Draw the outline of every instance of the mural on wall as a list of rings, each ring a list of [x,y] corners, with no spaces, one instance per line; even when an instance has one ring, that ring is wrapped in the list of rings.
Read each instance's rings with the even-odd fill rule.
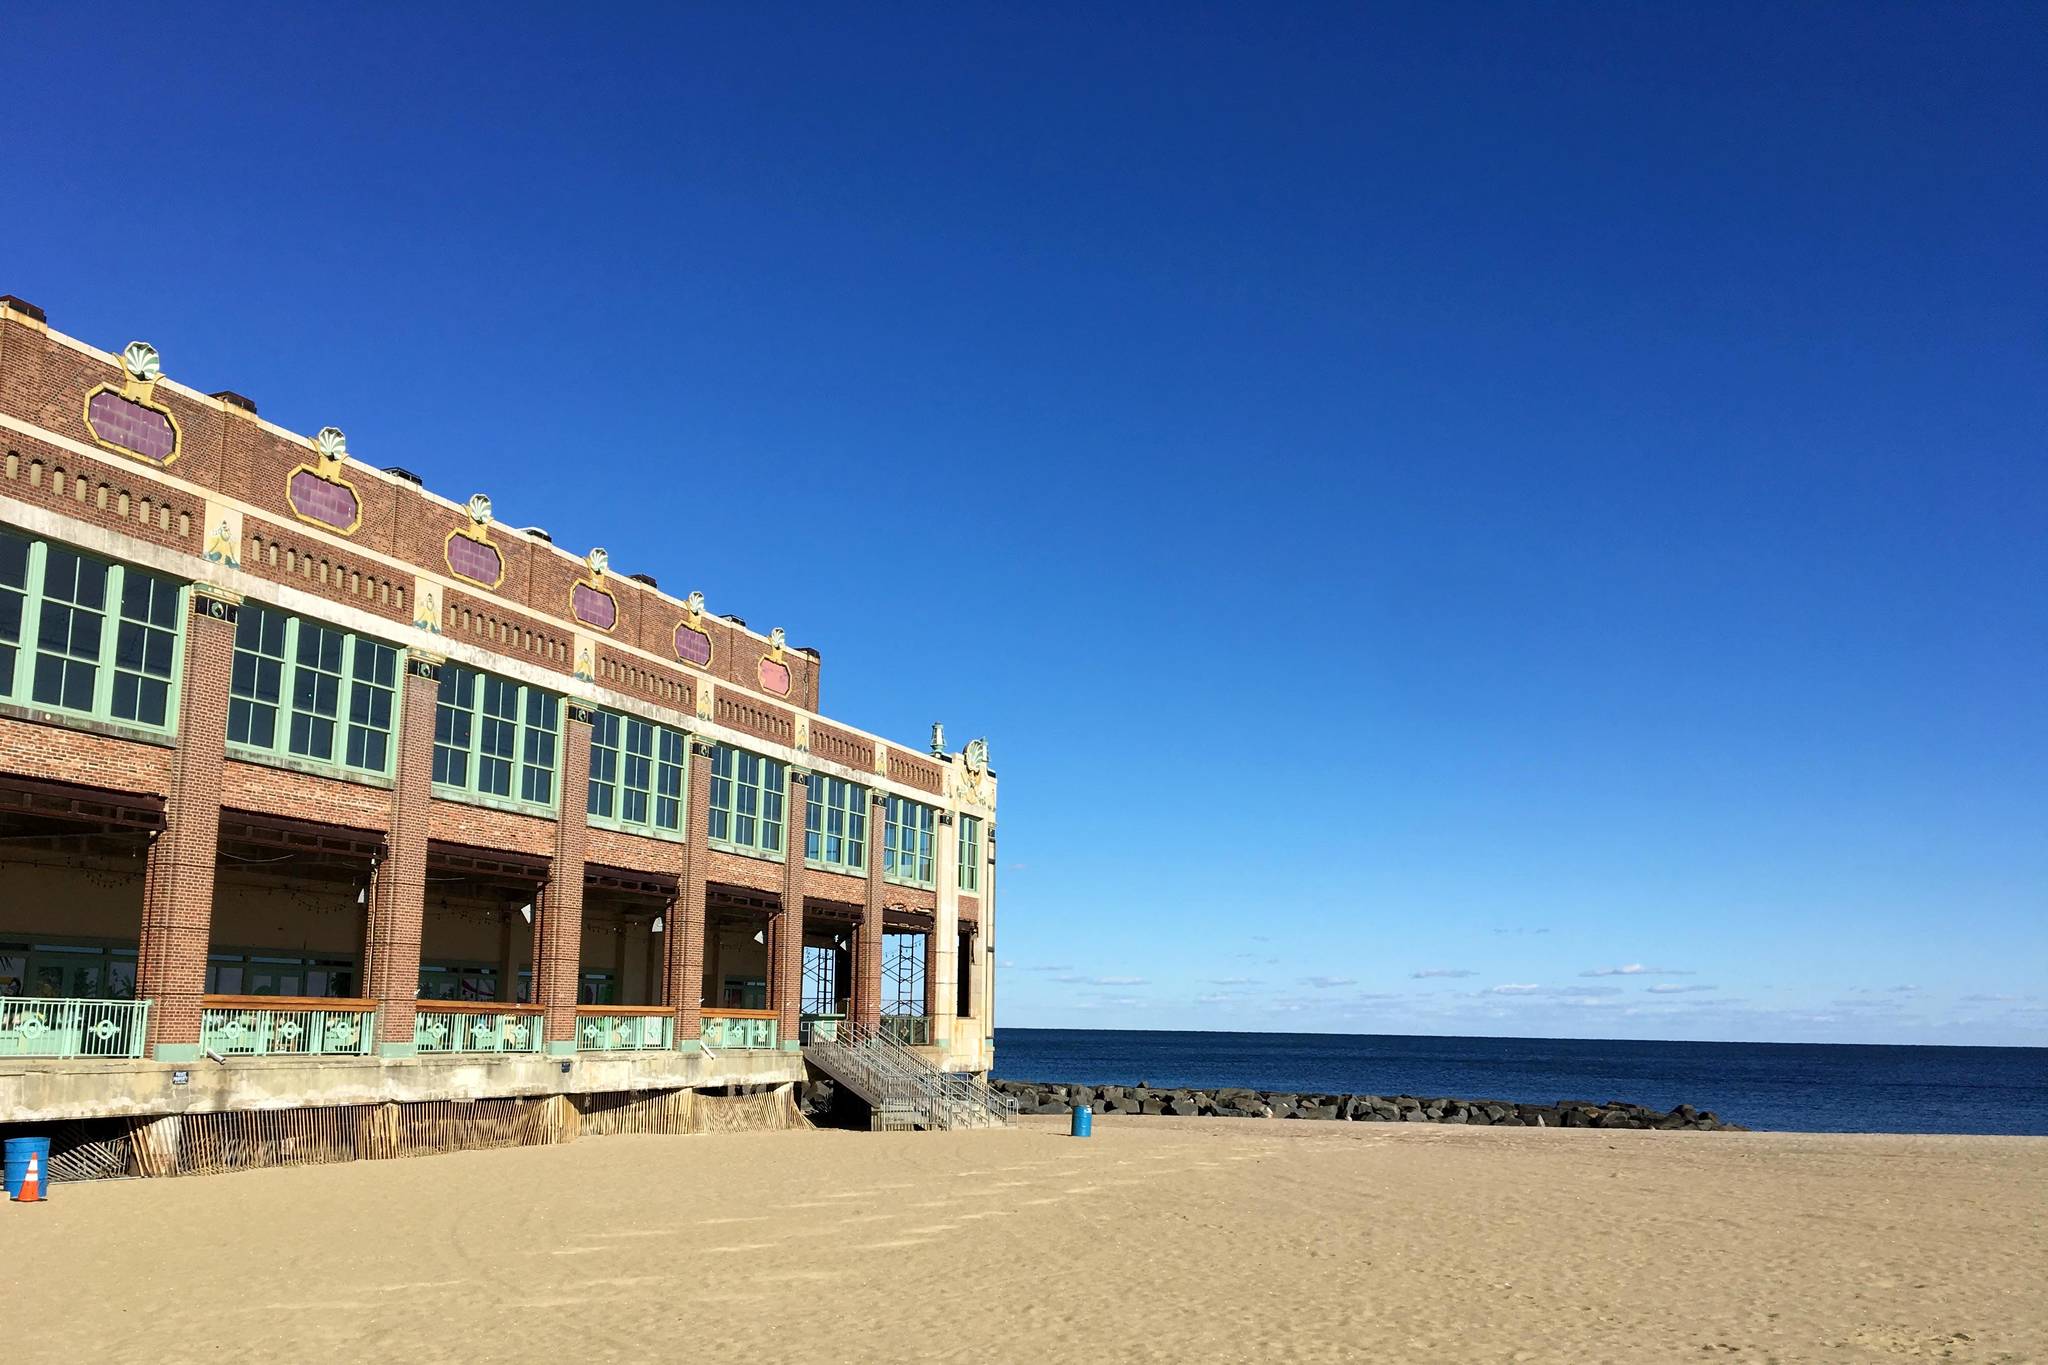
[[[83,407],[84,422],[96,442],[103,447],[163,468],[178,459],[181,431],[172,411],[154,401],[154,391],[161,377],[161,360],[156,348],[145,342],[132,341],[120,355],[124,382],[118,387],[101,383],[86,394]]]
[[[584,623],[609,632],[617,622],[617,599],[602,585],[608,570],[608,553],[602,546],[592,549],[584,559],[590,576],[573,584],[570,593],[572,617]]]
[[[771,632],[769,652],[761,657],[758,667],[758,680],[763,689],[779,696],[787,696],[791,689],[792,681],[791,670],[785,661],[786,639],[784,628],[777,627]]]
[[[316,463],[298,465],[288,476],[287,501],[296,517],[328,528],[350,536],[359,528],[362,518],[362,505],[356,486],[341,475],[341,471],[348,459],[346,437],[339,428],[329,426],[321,429],[315,438]]]
[[[416,577],[414,581],[414,614],[413,625],[417,628],[437,635],[442,633],[439,586],[430,580]]]
[[[704,598],[702,592],[692,592],[686,602],[687,614],[685,621],[677,626],[674,635],[675,653],[680,660],[701,667],[708,667],[712,661],[713,649],[711,637],[703,628]]]
[[[504,576],[504,563],[500,551],[490,539],[488,529],[493,516],[491,500],[487,495],[478,492],[470,498],[466,507],[469,524],[450,531],[444,541],[444,555],[449,571],[459,578],[489,589],[497,589]]]
[[[209,529],[204,548],[204,559],[230,569],[241,569],[238,550],[242,529],[240,511],[209,501],[206,510]]]

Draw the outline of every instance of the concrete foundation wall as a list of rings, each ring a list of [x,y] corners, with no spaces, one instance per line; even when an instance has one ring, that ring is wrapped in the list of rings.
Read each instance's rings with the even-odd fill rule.
[[[0,1124],[255,1109],[289,1109],[359,1104],[776,1084],[803,1079],[802,1057],[785,1052],[726,1052],[712,1060],[700,1053],[580,1054],[572,1057],[242,1058],[174,1065],[152,1061],[99,1062],[10,1059],[0,1062]]]

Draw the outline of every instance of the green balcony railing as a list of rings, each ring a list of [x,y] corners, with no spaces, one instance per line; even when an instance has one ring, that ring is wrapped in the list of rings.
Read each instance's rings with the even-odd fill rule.
[[[539,1006],[515,1006],[494,1002],[421,1001],[415,1011],[415,1046],[419,1054],[469,1053],[474,1054],[532,1054],[542,1050],[543,1017]]]
[[[778,1045],[778,1014],[774,1011],[707,1011],[702,1016],[701,1042],[708,1048],[715,1050],[775,1050]]]
[[[915,1015],[884,1015],[880,1020],[882,1031],[896,1042],[906,1046],[918,1046],[929,1045],[932,1041],[932,1022],[929,1016]]]
[[[675,1013],[668,1007],[591,1006],[577,1008],[576,1038],[578,1050],[600,1052],[673,1050]]]
[[[207,996],[203,998],[202,1048],[222,1056],[358,1056],[370,1053],[374,1037],[375,1003],[370,1000],[248,996]]]
[[[142,1056],[150,1001],[37,998],[0,998],[0,1056],[64,1058],[136,1058]]]

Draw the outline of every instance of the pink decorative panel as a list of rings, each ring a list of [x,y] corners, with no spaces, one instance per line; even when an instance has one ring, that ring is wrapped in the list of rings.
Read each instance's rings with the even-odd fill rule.
[[[760,662],[758,673],[760,684],[764,689],[777,695],[787,696],[791,687],[791,674],[787,665],[763,656]]]
[[[700,666],[708,666],[712,657],[712,643],[708,633],[680,624],[676,629],[674,639],[675,651],[679,659]]]
[[[292,476],[288,490],[289,503],[300,516],[344,532],[352,530],[358,521],[360,508],[356,494],[347,487],[321,479],[310,470],[301,469]]]
[[[572,589],[572,603],[575,616],[581,621],[608,631],[616,625],[616,603],[609,594],[586,583],[576,583]]]
[[[458,535],[447,540],[446,557],[449,568],[458,575],[486,586],[496,586],[503,574],[502,558],[494,546]]]
[[[166,416],[112,392],[103,391],[93,395],[88,406],[89,423],[98,439],[157,463],[165,462],[175,451],[176,438],[173,426]]]

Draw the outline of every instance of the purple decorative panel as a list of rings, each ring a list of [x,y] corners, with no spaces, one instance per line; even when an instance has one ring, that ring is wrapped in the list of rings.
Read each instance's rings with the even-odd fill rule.
[[[674,638],[675,651],[679,659],[700,666],[708,666],[712,657],[712,642],[707,633],[684,625],[677,625]]]
[[[791,687],[791,674],[787,665],[763,656],[760,662],[758,673],[760,684],[764,689],[777,695],[787,696]]]
[[[356,495],[350,488],[321,479],[310,470],[300,469],[292,476],[288,489],[288,498],[291,506],[300,516],[344,532],[353,531],[361,510]]]
[[[159,464],[168,460],[175,450],[176,436],[172,424],[165,415],[111,392],[99,392],[90,397],[88,418],[95,435],[101,440]]]
[[[447,540],[446,557],[449,568],[458,575],[487,586],[496,586],[503,574],[502,559],[497,549],[489,544],[458,535]]]
[[[572,589],[572,603],[575,616],[581,621],[608,631],[616,624],[616,603],[609,594],[586,583],[576,583]]]

